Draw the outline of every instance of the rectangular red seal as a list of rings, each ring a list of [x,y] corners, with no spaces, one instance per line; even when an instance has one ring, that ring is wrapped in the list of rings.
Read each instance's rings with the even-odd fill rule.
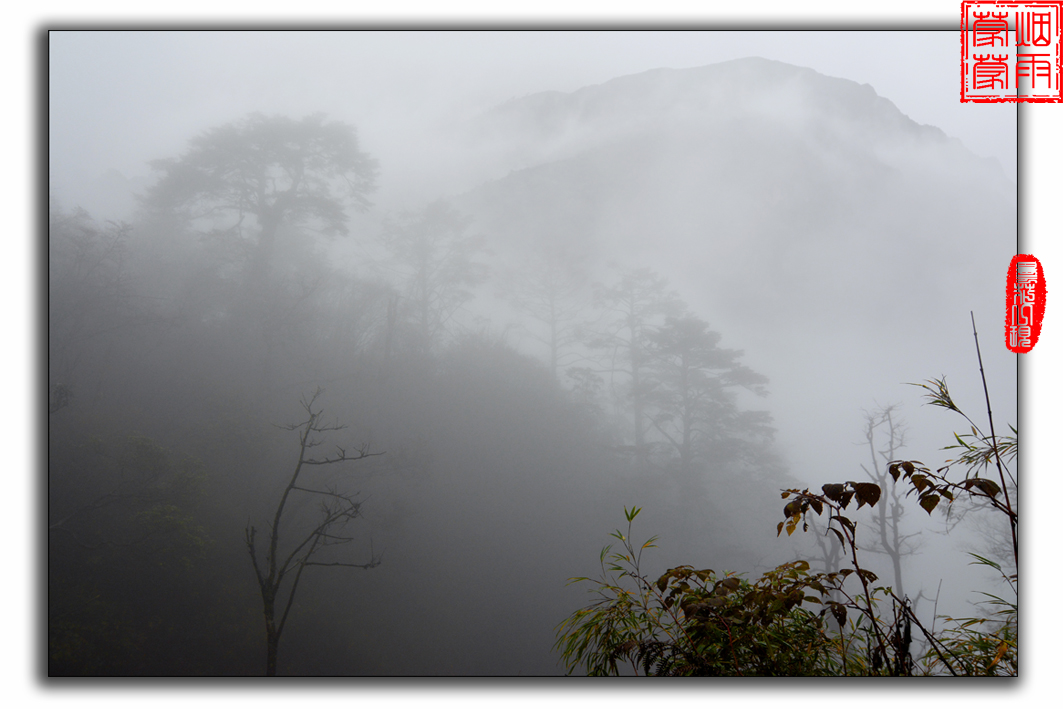
[[[961,102],[1063,102],[1061,47],[1061,21],[1063,17],[1063,0],[1030,0],[1026,2],[979,2],[964,0],[961,6]]]
[[[1046,286],[1042,266],[1037,258],[1028,254],[1021,254],[1013,257],[1009,268],[1007,280],[1007,305],[1005,329],[1006,344],[1009,350],[1016,353],[1028,353],[1036,344],[1040,334],[1045,309],[1046,295]]]

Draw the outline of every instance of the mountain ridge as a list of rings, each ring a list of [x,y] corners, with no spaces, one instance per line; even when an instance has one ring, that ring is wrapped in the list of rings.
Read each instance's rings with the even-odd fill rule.
[[[615,78],[570,92],[546,91],[509,99],[470,121],[468,133],[480,137],[543,141],[556,140],[573,131],[610,136],[646,126],[646,122],[664,120],[674,123],[728,115],[736,111],[751,108],[762,114],[785,113],[788,117],[827,114],[843,121],[937,142],[952,140],[940,128],[918,123],[901,112],[894,103],[876,93],[872,86],[842,78],[826,76],[812,69],[758,57],[751,57],[684,69],[658,68]],[[588,135],[577,136],[585,142]]]

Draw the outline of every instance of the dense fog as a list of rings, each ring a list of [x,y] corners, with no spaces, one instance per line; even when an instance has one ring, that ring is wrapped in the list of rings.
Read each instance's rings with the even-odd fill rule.
[[[779,490],[883,478],[889,460],[916,459],[935,470],[955,454],[940,450],[971,425],[954,412],[927,405],[917,383],[944,376],[958,405],[980,426],[988,425],[971,319],[974,312],[997,432],[1016,422],[1016,362],[1000,337],[1006,266],[1017,249],[1014,156],[979,153],[943,128],[914,120],[860,75],[835,75],[741,50],[742,33],[718,38],[734,55],[663,67],[634,35],[622,62],[571,53],[572,71],[493,71],[489,51],[572,52],[572,34],[58,32],[49,37],[50,191],[48,206],[48,671],[54,675],[258,675],[267,670],[267,619],[282,622],[274,670],[285,675],[563,675],[554,641],[558,624],[590,600],[585,586],[567,580],[600,573],[599,553],[632,505],[642,508],[633,533],[659,539],[642,561],[650,577],[682,564],[755,576],[795,558],[823,568],[835,553],[816,531],[776,535],[784,512]],[[962,504],[929,515],[901,491],[896,565],[870,509],[858,511],[867,564],[927,616],[970,613],[978,592],[998,589],[965,553],[1000,555],[1007,525]],[[989,146],[1015,144],[1014,106],[995,124]],[[898,51],[919,50],[927,39],[892,33]],[[796,51],[821,37],[778,33]],[[453,84],[428,66],[452,62]]]

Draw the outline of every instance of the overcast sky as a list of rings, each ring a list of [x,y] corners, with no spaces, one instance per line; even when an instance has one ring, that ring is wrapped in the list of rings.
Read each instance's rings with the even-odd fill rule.
[[[569,92],[617,77],[662,67],[687,68],[755,55],[812,68],[824,74],[868,84],[916,122],[938,126],[979,155],[995,157],[1012,180],[1016,176],[1015,105],[962,104],[958,100],[958,38],[955,32],[841,32],[736,31],[730,32],[299,32],[277,31],[255,32],[89,32],[52,32],[49,45],[49,135],[51,184],[64,201],[78,202],[85,186],[113,167],[128,177],[148,174],[147,160],[177,154],[191,135],[254,111],[300,115],[320,110],[359,127],[365,148],[386,166],[416,133],[442,122],[459,121],[513,97],[546,90]]]

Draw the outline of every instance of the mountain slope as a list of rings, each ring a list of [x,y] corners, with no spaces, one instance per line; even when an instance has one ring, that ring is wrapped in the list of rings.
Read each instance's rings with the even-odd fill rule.
[[[469,149],[494,178],[457,198],[458,207],[471,212],[499,255],[519,265],[544,250],[559,249],[589,264],[587,279],[612,279],[611,262],[623,267],[652,266],[672,280],[692,307],[733,345],[746,349],[750,365],[772,377],[772,405],[783,441],[793,443],[798,471],[810,465],[811,449],[848,441],[858,427],[859,411],[877,400],[915,399],[901,383],[949,373],[961,378],[970,370],[970,311],[974,309],[984,329],[983,348],[1004,392],[1014,391],[1015,369],[996,331],[1002,312],[1003,273],[1016,244],[1016,190],[994,161],[979,158],[936,128],[915,123],[869,86],[764,59],[745,59],[694,69],[649,71],[566,94],[552,92],[511,100],[468,126]],[[809,400],[822,399],[829,391],[836,414],[812,423],[803,413]]]

